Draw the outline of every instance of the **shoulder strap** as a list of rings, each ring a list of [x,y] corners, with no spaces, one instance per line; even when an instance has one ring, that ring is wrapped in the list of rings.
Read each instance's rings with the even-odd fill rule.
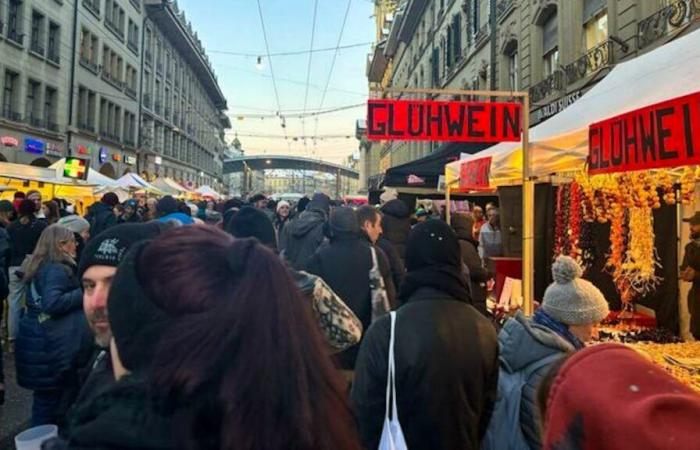
[[[527,380],[530,376],[532,374],[541,368],[552,364],[566,355],[559,353],[554,353],[534,362],[527,366],[523,370],[524,378]]]
[[[394,350],[395,334],[396,312],[392,311],[390,314],[391,325],[388,358],[387,382],[386,397],[386,401],[385,418],[391,420],[398,420],[398,415],[396,399],[395,374],[395,365]],[[390,415],[390,400],[392,400],[391,407],[391,418]]]

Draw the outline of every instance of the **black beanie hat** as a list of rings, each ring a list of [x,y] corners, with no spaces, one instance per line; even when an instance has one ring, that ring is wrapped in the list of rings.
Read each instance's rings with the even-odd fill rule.
[[[268,217],[262,210],[249,206],[245,206],[238,211],[230,220],[225,230],[236,238],[245,238],[252,237],[256,238],[264,245],[277,251],[276,234],[272,223]]]
[[[311,200],[308,197],[304,196],[298,201],[297,206],[297,211],[300,213],[306,210],[307,207]]]
[[[430,220],[415,226],[409,235],[406,247],[406,267],[408,272],[428,267],[453,267],[461,270],[462,262],[458,238],[450,226],[442,220]]]
[[[112,192],[106,192],[102,197],[101,202],[113,207],[120,203],[118,196],[114,193]]]
[[[143,250],[150,241],[142,241],[135,244],[126,254],[114,278],[107,301],[108,315],[111,330],[118,348],[120,360],[126,369],[131,371],[146,368],[152,359],[161,335],[171,320],[168,315],[150,300],[143,289],[139,276],[138,263]]]
[[[334,209],[330,216],[329,222],[329,226],[332,236],[339,236],[358,235],[359,237],[360,229],[357,217],[355,210],[349,207],[340,207],[335,209]]]
[[[136,223],[120,224],[106,230],[89,240],[82,253],[79,265],[79,277],[82,278],[83,274],[89,267],[97,265],[117,267],[130,247],[140,241],[154,238],[162,232],[164,225],[159,222],[150,222],[144,224]]]
[[[178,204],[176,199],[169,195],[166,195],[159,200],[156,205],[156,211],[162,215],[166,215],[174,213],[178,211]]]
[[[30,216],[36,213],[37,210],[36,205],[33,201],[28,199],[23,199],[19,205],[18,211],[21,216]]]
[[[306,210],[312,211],[312,210],[316,211],[320,211],[324,213],[328,216],[330,209],[330,198],[326,195],[322,193],[316,193],[311,200],[307,206]]]

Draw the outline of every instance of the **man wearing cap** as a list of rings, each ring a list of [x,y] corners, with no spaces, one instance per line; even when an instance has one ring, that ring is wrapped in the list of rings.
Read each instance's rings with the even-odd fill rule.
[[[114,379],[109,352],[109,345],[112,335],[107,316],[107,300],[118,265],[131,246],[140,241],[155,238],[165,226],[157,222],[144,224],[120,224],[109,229],[91,239],[86,246],[79,264],[78,274],[82,282],[83,290],[83,308],[89,326],[94,336],[94,344],[83,348],[73,364],[73,370],[67,375],[65,392],[61,402],[61,410],[66,411],[74,404],[78,404],[86,401],[114,383]]]
[[[683,281],[693,283],[688,295],[688,305],[691,317],[690,330],[693,335],[696,339],[700,339],[700,212],[696,212],[692,217],[684,219],[684,222],[688,222],[690,226],[690,241],[685,248],[685,253],[681,267],[681,278]]]

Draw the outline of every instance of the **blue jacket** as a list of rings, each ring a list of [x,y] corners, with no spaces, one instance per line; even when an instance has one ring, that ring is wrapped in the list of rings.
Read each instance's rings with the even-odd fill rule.
[[[192,217],[180,212],[176,212],[164,216],[158,219],[160,222],[164,222],[174,221],[178,222],[182,225],[191,225],[195,223]]]
[[[501,370],[512,373],[524,370],[527,366],[554,354],[561,354],[562,357],[576,349],[571,344],[558,334],[548,328],[534,323],[520,312],[513,318],[508,320],[499,334],[499,340],[500,354],[499,358]],[[520,423],[521,429],[530,448],[535,449],[541,448],[540,433],[538,418],[538,413],[535,401],[537,388],[549,369],[549,366],[545,366],[531,374],[523,388],[520,411]]]
[[[80,343],[89,332],[82,307],[82,290],[72,267],[62,263],[48,262],[42,265],[27,289],[27,304],[20,322],[19,331],[16,343],[16,367],[18,384],[26,389],[35,390],[51,390],[60,388],[63,374],[70,368],[71,362],[80,348]],[[32,283],[35,289],[30,288]]]

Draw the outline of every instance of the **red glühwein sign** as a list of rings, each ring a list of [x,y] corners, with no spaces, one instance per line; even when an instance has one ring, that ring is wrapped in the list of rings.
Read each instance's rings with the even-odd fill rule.
[[[521,141],[521,107],[520,103],[439,101],[397,100],[368,100],[367,135],[369,140],[449,141],[476,142]]]
[[[700,164],[700,92],[697,92],[636,110],[590,125],[589,130],[589,145],[588,170],[590,174],[598,174]]]
[[[480,158],[464,162],[460,167],[460,173],[459,186],[460,190],[488,190],[490,187],[490,183],[489,179],[492,157],[488,157]]]

